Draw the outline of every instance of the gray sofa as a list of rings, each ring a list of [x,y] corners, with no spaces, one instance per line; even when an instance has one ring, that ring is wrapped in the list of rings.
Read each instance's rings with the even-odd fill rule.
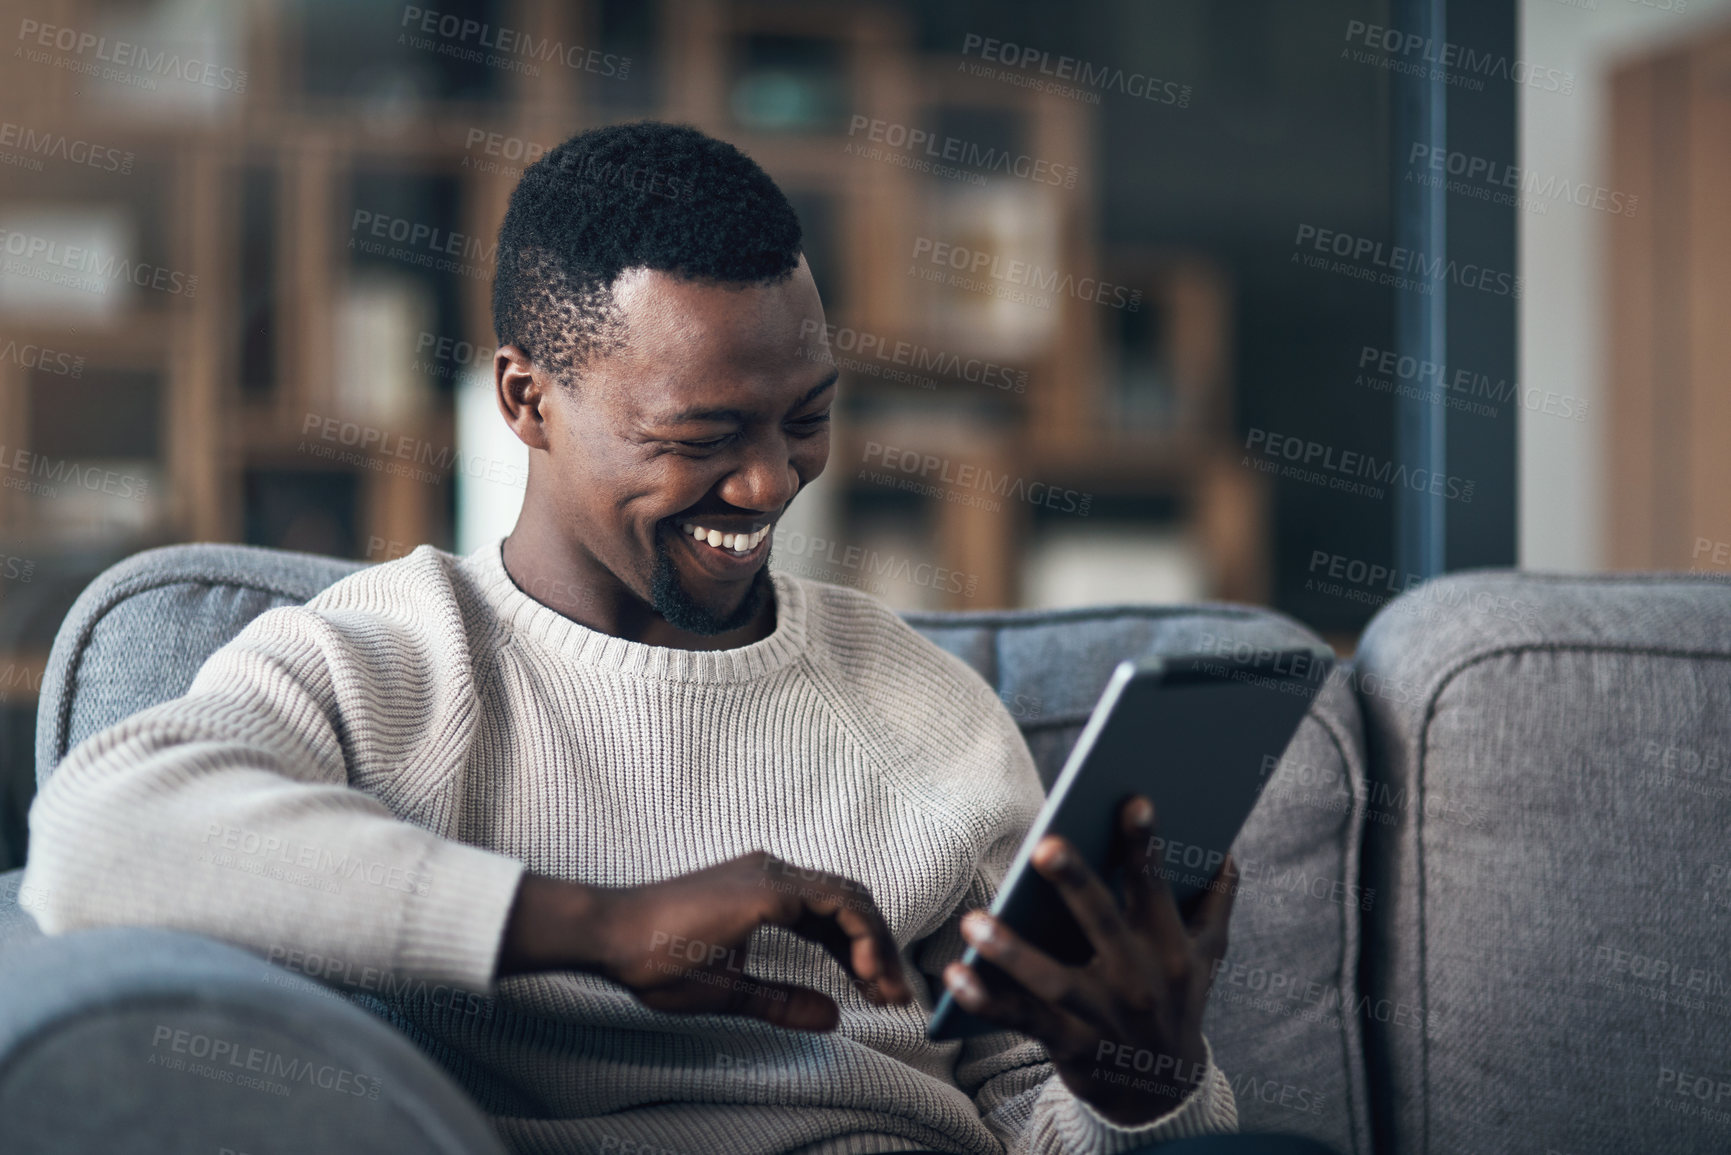
[[[1587,1153],[1731,1151],[1731,649],[1731,585],[1687,576],[1572,578],[1492,573],[1443,578],[1386,606],[1313,708],[1236,846],[1244,881],[1205,1028],[1234,1086],[1243,1127],[1313,1135],[1344,1153]],[[17,872],[0,876],[0,1126],[6,1151],[497,1151],[483,1119],[450,1077],[391,1028],[388,1001],[338,994],[232,946],[184,933],[118,928],[45,939],[36,929]],[[72,745],[131,712],[182,692],[205,657],[264,609],[303,601],[358,567],[354,562],[231,546],[178,546],[137,555],[87,588],[60,629],[41,690],[36,773],[44,780]],[[1267,610],[1209,605],[908,616],[923,633],[969,662],[1000,691],[1050,782],[1118,657],[1315,641],[1300,625]]]

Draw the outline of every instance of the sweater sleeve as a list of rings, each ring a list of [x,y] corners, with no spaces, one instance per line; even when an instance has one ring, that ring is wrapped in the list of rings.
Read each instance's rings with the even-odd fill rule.
[[[185,696],[140,712],[78,744],[50,777],[30,811],[31,843],[25,881],[32,913],[47,934],[115,924],[184,930],[219,938],[309,973],[380,973],[486,990],[491,983],[501,936],[524,866],[511,858],[436,834],[439,816],[414,811],[463,757],[477,712],[466,641],[447,619],[433,638],[388,618],[287,607],[267,612],[206,661]]]
[[[983,1119],[1011,1155],[1115,1155],[1173,1139],[1237,1131],[1236,1105],[1231,1085],[1214,1064],[1211,1048],[1204,1039],[1206,1073],[1200,1084],[1169,1113],[1141,1127],[1122,1127],[1104,1118],[1065,1085],[1042,1045],[1015,1031],[1001,1031],[963,1040],[954,1073],[958,1086],[973,1099]],[[1006,830],[985,848],[971,886],[941,928],[916,946],[915,961],[934,992],[944,991],[943,968],[962,955],[966,945],[959,930],[962,917],[972,909],[990,907],[1027,830]],[[1010,781],[1032,781],[1038,794],[1038,778],[1019,731],[1006,713],[998,711],[1007,756],[1027,762],[1024,770],[1011,776]]]

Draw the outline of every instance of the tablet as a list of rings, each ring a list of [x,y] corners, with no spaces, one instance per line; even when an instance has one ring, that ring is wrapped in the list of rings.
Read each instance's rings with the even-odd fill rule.
[[[1061,962],[1078,966],[1092,957],[1093,947],[1055,888],[1033,869],[1030,859],[1034,846],[1049,833],[1063,835],[1123,902],[1122,880],[1108,858],[1118,806],[1140,792],[1154,801],[1157,818],[1153,864],[1183,910],[1207,888],[1333,665],[1333,653],[1325,647],[1274,650],[1244,645],[1214,653],[1124,661],[1117,666],[1009,869],[990,911],[1019,934]],[[966,1013],[945,990],[928,1025],[929,1039],[957,1038],[1003,1029]],[[960,960],[974,967],[989,989],[1001,974],[970,946]]]

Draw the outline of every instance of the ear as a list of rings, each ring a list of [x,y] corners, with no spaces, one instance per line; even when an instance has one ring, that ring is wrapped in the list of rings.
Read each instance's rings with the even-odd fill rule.
[[[506,345],[497,350],[494,360],[496,399],[500,410],[507,424],[521,441],[532,449],[550,450],[546,415],[542,409],[548,398],[548,384],[534,372],[529,356],[518,346]]]

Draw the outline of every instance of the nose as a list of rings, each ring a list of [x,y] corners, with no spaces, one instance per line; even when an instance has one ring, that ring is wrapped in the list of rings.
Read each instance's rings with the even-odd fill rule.
[[[786,438],[770,437],[759,440],[747,449],[737,467],[722,481],[718,495],[729,504],[741,509],[768,512],[779,511],[791,500],[801,485],[800,475],[790,454]]]

